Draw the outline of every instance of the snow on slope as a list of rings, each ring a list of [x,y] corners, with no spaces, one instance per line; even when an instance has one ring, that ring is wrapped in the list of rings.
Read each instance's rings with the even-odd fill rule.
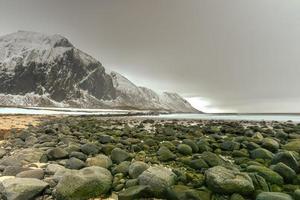
[[[167,93],[159,94],[150,89],[143,87],[139,87],[134,84],[123,76],[116,72],[111,72],[111,76],[113,80],[113,84],[116,89],[117,93],[117,100],[118,104],[129,107],[138,107],[144,109],[153,109],[162,110],[162,109],[171,111],[182,112],[196,112],[196,110],[184,99],[175,93]]]
[[[167,110],[177,112],[195,112],[196,110],[182,98],[176,94],[168,93],[158,94],[152,90],[147,88],[137,86],[123,76],[115,72],[107,74],[101,63],[87,54],[76,48],[64,37],[60,35],[48,35],[39,33],[24,31],[21,31],[0,37],[0,105],[15,106],[43,106],[66,107],[95,108],[124,108],[137,109],[160,110]]]

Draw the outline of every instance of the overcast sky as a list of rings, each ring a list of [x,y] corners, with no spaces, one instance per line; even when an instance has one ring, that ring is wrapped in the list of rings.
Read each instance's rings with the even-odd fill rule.
[[[207,112],[300,112],[300,1],[294,0],[121,0],[0,0],[0,36],[19,30],[28,30],[52,34],[58,33],[67,37],[75,46],[96,58],[107,68],[120,72],[138,85],[146,86],[158,91],[168,91],[177,92],[191,101],[195,105]]]

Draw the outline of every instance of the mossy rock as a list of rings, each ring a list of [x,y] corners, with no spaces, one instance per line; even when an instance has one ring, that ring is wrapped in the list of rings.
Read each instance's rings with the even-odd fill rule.
[[[270,168],[274,171],[281,175],[284,178],[285,182],[289,183],[293,183],[292,182],[294,179],[296,175],[296,172],[285,164],[281,162],[279,163],[275,164],[277,165],[272,165]]]
[[[99,167],[93,166],[94,167],[89,167],[79,170],[80,171],[74,170],[67,170],[64,172],[58,172],[62,173],[62,177],[56,187],[56,191],[55,193],[57,200],[85,200],[107,194],[111,187],[112,182],[112,178],[111,174],[107,169]]]
[[[230,196],[230,200],[245,200],[245,198],[241,195],[237,193],[235,193]]]
[[[199,173],[193,173],[187,172],[189,173],[186,173],[187,180],[189,183],[190,184],[194,187],[197,188],[201,187],[204,184],[205,180],[205,176],[203,174]]]
[[[256,200],[293,200],[293,198],[289,195],[284,193],[276,192],[264,192],[260,193],[257,197]]]
[[[295,140],[288,143],[283,146],[282,148],[289,151],[294,151],[300,153],[300,140],[298,139],[299,140]]]
[[[175,160],[176,159],[176,155],[170,151],[167,147],[164,146],[160,147],[160,148],[157,153],[158,157],[159,160],[164,162],[167,161]]]
[[[130,200],[144,198],[151,197],[151,193],[150,188],[149,186],[141,185],[137,185],[128,188],[122,191],[118,194],[118,200]]]
[[[260,192],[262,191],[269,192],[270,190],[269,184],[268,184],[264,178],[256,173],[248,173],[248,174],[251,178],[256,192]]]
[[[205,173],[205,177],[206,183],[211,190],[217,193],[222,194],[230,194],[234,193],[245,194],[249,194],[253,193],[254,189],[254,186],[252,180],[248,174],[246,173],[239,172],[238,170],[231,170],[221,166],[215,166],[215,167],[208,169]]]
[[[179,144],[177,147],[178,152],[184,155],[192,155],[192,149],[189,145],[185,144]]]
[[[198,170],[205,169],[209,168],[209,165],[201,158],[197,158],[199,159],[192,160],[189,162],[189,166],[194,169]]]
[[[282,185],[283,183],[283,178],[277,173],[270,169],[266,167],[253,165],[251,165],[247,167],[247,171],[250,172],[255,172],[259,175],[263,177],[266,181],[272,184]]]
[[[258,148],[250,152],[251,158],[254,159],[272,159],[274,156],[274,154],[268,150],[263,148]]]
[[[194,200],[210,200],[211,198],[211,192],[207,190],[198,190],[182,185],[177,185],[173,186],[167,190],[166,198],[172,200],[185,200],[189,199]]]
[[[192,152],[195,153],[197,153],[199,151],[199,147],[197,145],[193,140],[189,139],[184,139],[183,142],[183,144],[187,144],[188,145],[192,148]]]
[[[176,150],[176,146],[171,142],[169,141],[164,141],[160,144],[161,148],[163,146],[167,147],[170,151],[175,151]]]
[[[207,152],[203,152],[201,155],[201,158],[211,167],[222,165],[225,165],[225,161],[222,159],[217,155],[211,152],[205,151]]]

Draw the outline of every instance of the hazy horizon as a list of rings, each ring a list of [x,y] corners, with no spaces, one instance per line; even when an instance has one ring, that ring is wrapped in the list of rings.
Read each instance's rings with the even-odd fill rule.
[[[184,97],[193,105],[204,112],[281,113],[291,113],[300,112],[300,93],[298,95],[300,67],[300,58],[298,54],[300,50],[300,2],[295,0],[288,1],[272,0],[254,0],[248,1],[230,0],[226,1],[210,0],[150,0],[90,0],[86,1],[74,0],[54,0],[50,1],[30,0],[0,0],[0,36],[21,30],[35,31],[50,34],[60,34],[68,38],[75,46],[99,60],[107,69],[119,72],[138,85],[148,87],[160,92],[165,91],[176,92]]]

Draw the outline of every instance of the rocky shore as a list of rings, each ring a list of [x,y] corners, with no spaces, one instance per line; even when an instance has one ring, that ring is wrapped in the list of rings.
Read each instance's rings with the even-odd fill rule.
[[[15,200],[25,200],[29,199],[44,200],[56,199],[62,200],[109,199],[129,200],[136,199],[205,200],[241,200],[246,199],[269,200],[300,200],[300,167],[299,163],[300,143],[300,124],[289,122],[262,122],[196,121],[158,120],[135,118],[67,117],[45,121],[36,127],[31,126],[19,132],[12,131],[6,140],[1,141],[0,156],[0,199]]]

